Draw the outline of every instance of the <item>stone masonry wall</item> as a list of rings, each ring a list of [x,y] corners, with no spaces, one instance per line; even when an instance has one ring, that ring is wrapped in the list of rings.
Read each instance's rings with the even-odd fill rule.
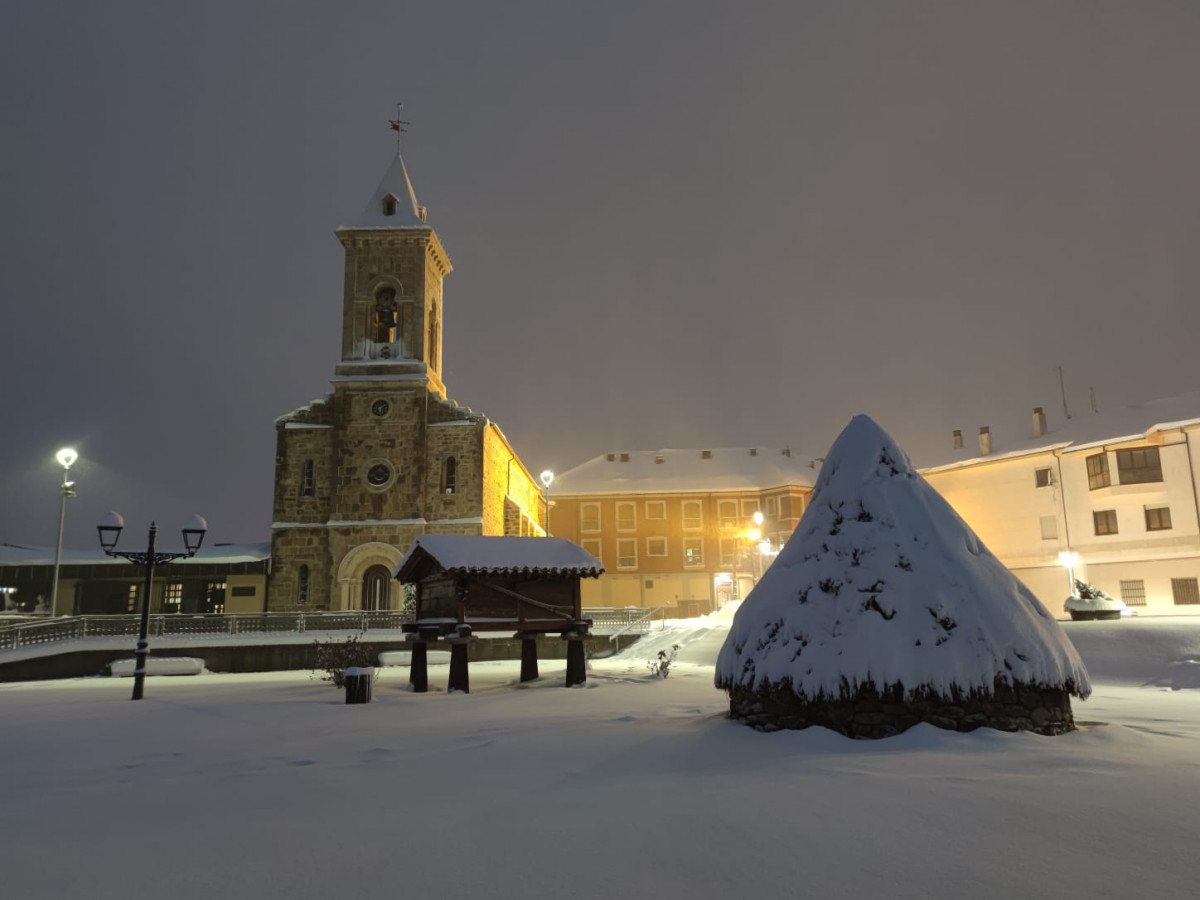
[[[929,694],[905,700],[900,690],[885,691],[882,695],[870,686],[861,688],[856,695],[846,698],[812,701],[800,697],[787,685],[756,691],[736,687],[729,690],[731,717],[763,731],[823,726],[846,736],[857,738],[881,738],[895,735],[923,722],[945,729],[967,732],[984,726],[1004,731],[1026,731],[1055,736],[1075,729],[1069,695],[1066,689],[996,683],[992,694],[964,694],[949,698]]]

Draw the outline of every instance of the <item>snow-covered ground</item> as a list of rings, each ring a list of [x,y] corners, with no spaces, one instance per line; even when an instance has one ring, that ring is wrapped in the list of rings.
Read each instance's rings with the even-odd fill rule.
[[[1071,623],[1066,628],[1091,673],[1095,694],[1074,706],[1081,730],[1058,738],[981,730],[964,736],[923,726],[887,741],[852,741],[820,729],[762,734],[726,719],[726,697],[712,687],[714,659],[728,627],[728,615],[659,629],[619,657],[591,662],[587,687],[563,689],[563,662],[542,662],[542,680],[519,688],[516,662],[472,664],[472,694],[407,693],[405,669],[382,670],[370,705],[345,706],[338,691],[301,673],[149,678],[143,702],[129,702],[129,679],[93,679],[0,685],[0,889],[11,898],[305,898],[374,897],[627,898],[938,897],[1175,898],[1195,895],[1200,884],[1200,689],[1200,619]],[[682,647],[667,680],[650,677],[646,662],[675,643]]]

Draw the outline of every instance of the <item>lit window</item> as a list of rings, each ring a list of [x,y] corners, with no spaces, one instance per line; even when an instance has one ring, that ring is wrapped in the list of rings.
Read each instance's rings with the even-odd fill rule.
[[[1111,483],[1106,453],[1101,453],[1086,458],[1086,463],[1090,491],[1110,486]]]
[[[637,567],[637,539],[630,538],[617,540],[617,565],[619,569],[629,569]]]
[[[594,532],[599,531],[601,526],[600,507],[599,503],[582,503],[580,509],[581,531],[588,532]]]
[[[736,528],[738,524],[737,509],[737,502],[730,500],[725,501],[720,501],[718,505],[718,518],[719,528],[726,529]]]
[[[1099,536],[1104,535],[1113,535],[1118,533],[1118,529],[1117,518],[1115,510],[1094,511],[1094,522],[1095,534]]]
[[[225,609],[226,584],[223,582],[209,582],[206,587],[204,598],[204,612],[211,614],[223,614]]]
[[[136,611],[139,591],[139,586],[135,584],[128,585],[126,596],[126,611],[131,613]]]
[[[1147,447],[1116,451],[1119,484],[1147,483],[1159,482],[1163,480],[1158,447]]]
[[[1162,508],[1145,508],[1146,531],[1170,530],[1172,527],[1171,512],[1167,506]]]
[[[181,611],[183,588],[182,582],[169,582],[165,585],[163,601],[163,611],[167,613],[177,613]]]
[[[702,526],[702,504],[698,501],[684,501],[682,504],[682,527],[687,530],[699,530]]]
[[[651,537],[647,539],[647,555],[653,557],[663,557],[667,556],[667,539],[664,537]]]
[[[685,562],[685,566],[692,567],[698,567],[703,566],[703,542],[702,538],[684,538],[683,542]]]

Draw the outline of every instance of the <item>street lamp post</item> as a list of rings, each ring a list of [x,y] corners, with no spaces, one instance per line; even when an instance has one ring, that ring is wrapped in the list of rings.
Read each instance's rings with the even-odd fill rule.
[[[548,469],[541,472],[540,479],[544,487],[545,517],[545,534],[547,537],[551,536],[550,529],[550,486],[554,479],[554,473]]]
[[[762,573],[761,560],[761,548],[759,545],[762,538],[762,528],[764,520],[763,514],[760,510],[756,510],[752,515],[752,519],[754,526],[747,535],[752,547],[760,551],[757,553],[752,553],[754,557],[754,573],[755,585],[761,578]]]
[[[1058,562],[1066,568],[1070,586],[1070,591],[1069,596],[1074,596],[1076,592],[1074,574],[1074,568],[1078,565],[1080,558],[1078,554],[1068,550],[1058,553]]]
[[[50,616],[54,616],[56,609],[65,518],[66,501],[68,497],[75,496],[74,482],[68,479],[69,469],[78,459],[78,453],[73,448],[62,448],[56,454],[56,459],[63,470],[62,474],[59,524],[52,584],[52,588],[48,612]]]
[[[205,518],[194,514],[182,530],[186,551],[162,552],[156,551],[157,525],[152,521],[149,527],[147,548],[145,552],[116,551],[115,547],[124,526],[123,518],[119,514],[110,511],[97,527],[102,548],[107,555],[122,558],[145,568],[145,576],[141,608],[139,638],[137,646],[132,699],[139,700],[143,698],[148,650],[148,621],[153,574],[156,565],[194,556],[200,548],[207,529]]]

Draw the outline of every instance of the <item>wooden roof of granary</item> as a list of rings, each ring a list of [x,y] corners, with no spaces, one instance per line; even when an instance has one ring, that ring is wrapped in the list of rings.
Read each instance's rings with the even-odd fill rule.
[[[519,575],[549,576],[599,577],[605,570],[597,559],[577,545],[563,538],[465,535],[423,535],[416,539],[393,573],[396,579],[407,584],[436,573],[505,576]]]

